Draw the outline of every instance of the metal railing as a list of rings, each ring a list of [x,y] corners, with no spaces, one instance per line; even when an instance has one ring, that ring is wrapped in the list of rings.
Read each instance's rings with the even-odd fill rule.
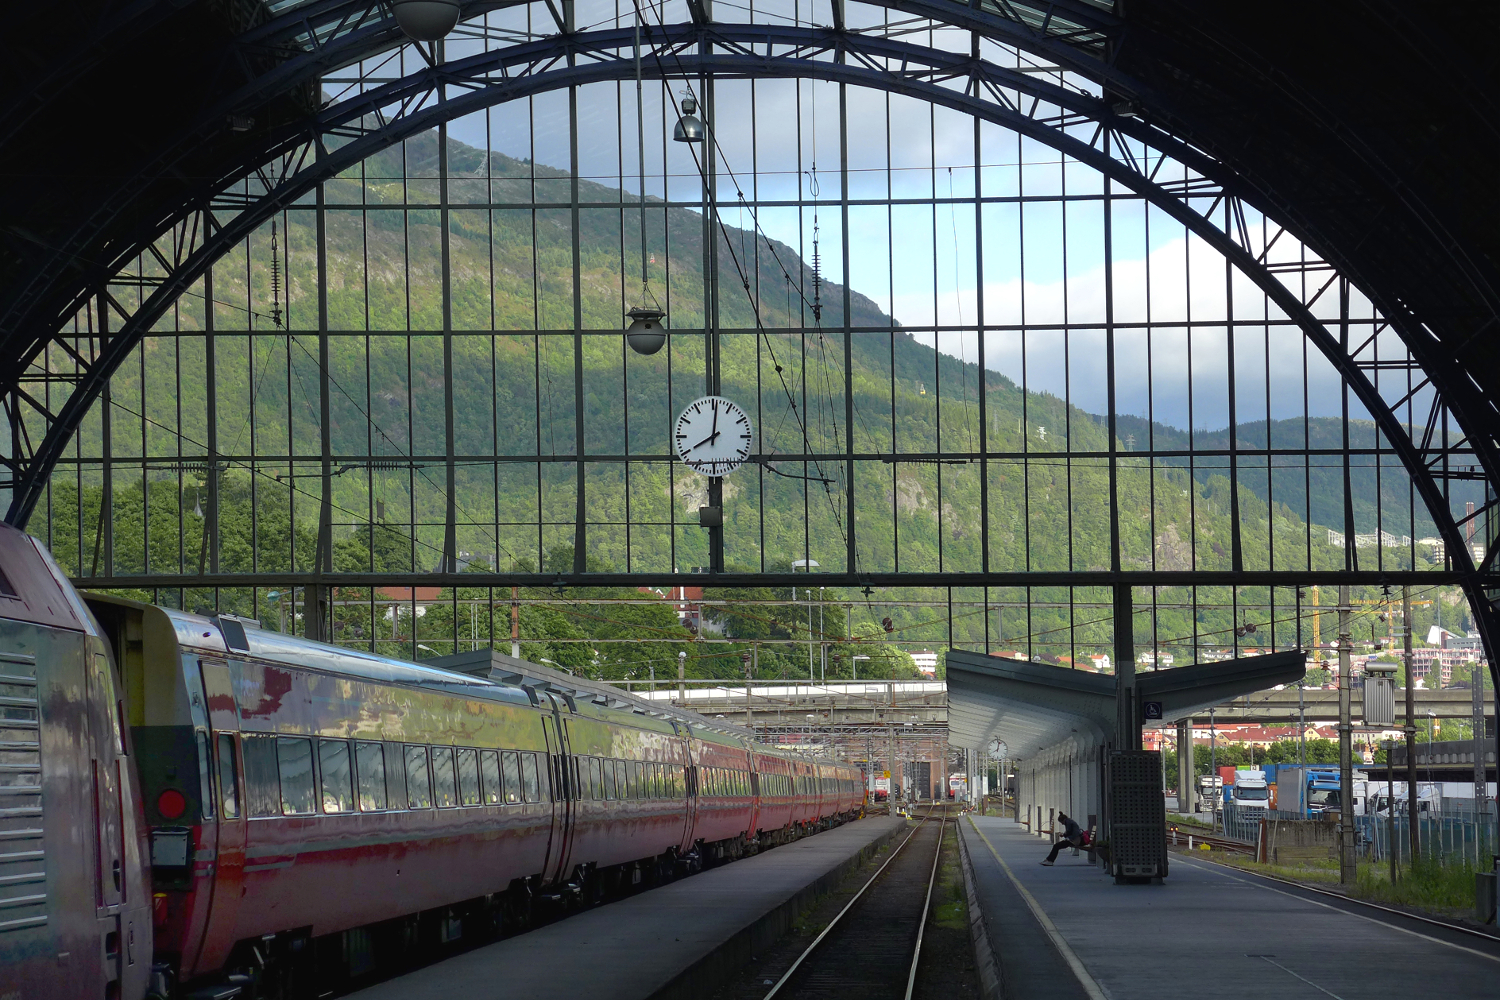
[[[1492,857],[1500,843],[1500,825],[1494,812],[1478,813],[1472,809],[1472,800],[1442,799],[1436,812],[1418,814],[1418,838],[1422,855],[1447,864],[1469,863],[1483,870],[1489,870],[1493,863]],[[1399,812],[1393,819],[1385,815],[1358,815],[1354,817],[1356,850],[1362,861],[1388,861],[1394,846],[1399,862],[1411,863],[1409,817]],[[1301,814],[1262,809],[1248,809],[1229,802],[1220,812],[1220,829],[1225,837],[1249,844],[1261,843],[1261,822],[1307,822]]]

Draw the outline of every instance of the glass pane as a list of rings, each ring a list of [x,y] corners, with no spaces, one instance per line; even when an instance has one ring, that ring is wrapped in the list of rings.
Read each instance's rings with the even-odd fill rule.
[[[226,819],[239,818],[239,806],[238,783],[234,755],[234,737],[227,734],[221,734],[218,738],[218,761],[222,817]]]
[[[210,757],[208,736],[206,732],[199,731],[195,733],[200,786],[199,792],[201,813],[205,819],[214,817],[214,799],[212,781],[212,763]]]
[[[597,758],[588,758],[588,797],[596,800],[604,798],[603,793],[601,773],[601,761]]]
[[[523,754],[523,778],[526,801],[531,802],[541,801],[541,786],[538,774],[537,754]]]
[[[503,771],[503,801],[508,804],[514,804],[522,801],[522,789],[520,777],[520,768],[518,754],[514,752],[506,752],[502,755]]]
[[[378,811],[388,808],[387,779],[383,744],[375,743],[357,743],[356,748],[356,759],[358,778],[359,808],[363,811]]]
[[[407,800],[411,808],[429,808],[432,804],[431,789],[428,768],[427,748],[423,746],[406,746],[405,757],[407,782]]]
[[[353,809],[352,780],[348,742],[343,740],[320,740],[319,755],[322,779],[322,793],[323,811],[327,813],[347,812]]]
[[[247,801],[250,817],[276,816],[281,814],[281,804],[275,742],[275,737],[246,734],[243,738],[243,748]]]
[[[438,807],[451,807],[458,804],[454,765],[454,753],[452,748],[437,747],[432,749],[433,789],[435,802]]]
[[[483,788],[483,800],[485,804],[500,804],[503,800],[503,795],[500,774],[499,753],[492,750],[480,751],[480,766]]]
[[[277,737],[277,755],[279,767],[282,803],[282,812],[289,815],[315,812],[315,792],[312,759],[312,744],[310,739],[295,737]]]
[[[460,800],[462,805],[479,805],[481,801],[480,795],[478,759],[477,751],[472,749],[461,749],[456,752],[459,784]]]
[[[407,797],[406,770],[404,766],[402,745],[398,743],[384,744],[385,753],[387,788],[387,808],[406,809]]]

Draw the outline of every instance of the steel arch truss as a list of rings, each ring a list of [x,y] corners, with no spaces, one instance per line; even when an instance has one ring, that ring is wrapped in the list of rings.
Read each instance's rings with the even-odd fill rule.
[[[1486,531],[1484,555],[1476,560],[1443,494],[1445,477],[1483,477],[1496,467],[1493,441],[1472,431],[1473,409],[1453,404],[1453,375],[1425,367],[1421,349],[1394,361],[1377,355],[1378,334],[1354,344],[1337,315],[1325,322],[1328,302],[1348,295],[1348,283],[1331,262],[1314,256],[1292,232],[1265,219],[1258,195],[1230,170],[1115,102],[988,62],[971,54],[930,48],[878,34],[783,26],[692,23],[650,29],[645,40],[655,55],[643,67],[650,78],[810,78],[901,94],[983,119],[1036,140],[1091,168],[1167,213],[1250,278],[1332,363],[1398,454],[1442,535],[1453,574],[1463,579],[1487,632],[1496,611],[1489,601],[1496,548]],[[554,35],[424,69],[328,105],[315,119],[281,131],[260,158],[231,166],[106,284],[89,293],[86,335],[58,330],[51,343],[76,366],[63,374],[31,372],[13,383],[3,402],[10,433],[7,482],[13,498],[6,520],[24,525],[69,440],[119,364],[179,297],[221,256],[271,217],[340,172],[405,138],[481,109],[547,91],[634,77],[630,28]],[[53,412],[35,383],[49,380],[70,385],[65,404]],[[225,191],[246,178],[251,195]],[[1408,320],[1399,331],[1410,346],[1415,339]],[[1474,516],[1485,521],[1489,504]]]

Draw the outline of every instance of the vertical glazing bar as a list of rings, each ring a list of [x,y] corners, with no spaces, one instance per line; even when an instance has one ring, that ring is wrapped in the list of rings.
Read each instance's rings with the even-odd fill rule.
[[[217,372],[213,268],[209,267],[204,273],[204,311],[207,481],[209,505],[203,524],[203,530],[206,534],[207,570],[213,574],[219,571],[219,543],[220,467],[218,446],[217,395]],[[199,572],[203,573],[205,566],[200,558]]]
[[[1110,565],[1112,572],[1118,573],[1121,569],[1121,542],[1119,524],[1117,394],[1113,269],[1113,207],[1111,178],[1106,175],[1103,180],[1104,204],[1103,228],[1104,254],[1104,294],[1106,345],[1108,481],[1110,549]],[[1103,151],[1107,157],[1110,153],[1110,133],[1106,130],[1103,137]]]
[[[443,344],[445,453],[445,525],[441,570],[450,573],[457,572],[456,520],[457,516],[455,392],[457,381],[453,355],[450,194],[449,189],[449,156],[447,124],[439,124],[437,136],[438,144],[440,247],[442,272],[441,281],[441,312]],[[440,60],[444,52],[441,40],[436,44]],[[454,629],[458,628],[454,614]]]
[[[572,318],[574,359],[576,495],[573,572],[582,574],[586,568],[586,498],[584,357],[583,318],[581,295],[580,201],[579,183],[580,165],[578,123],[578,94],[576,85],[568,90],[569,129],[572,292]],[[570,28],[573,11],[572,0],[564,0],[564,8]]]
[[[849,205],[850,197],[849,174],[847,86],[841,83],[839,87],[840,202],[841,217],[842,317],[844,382],[845,480],[846,572],[858,572],[856,536],[854,438],[854,405],[852,323],[852,291],[849,229]],[[837,56],[838,62],[843,62],[844,54],[841,49]],[[834,0],[836,8],[842,11],[841,0]]]
[[[329,335],[328,328],[326,202],[325,184],[319,183],[316,192],[316,262],[318,286],[319,432],[321,459],[321,486],[318,535],[314,564],[314,584],[305,590],[305,631],[309,638],[325,640],[331,637],[329,624],[331,605],[322,577],[332,571],[332,463]],[[291,480],[293,495],[296,490],[295,475]],[[289,333],[288,365],[291,360]],[[289,433],[289,446],[294,439]]]

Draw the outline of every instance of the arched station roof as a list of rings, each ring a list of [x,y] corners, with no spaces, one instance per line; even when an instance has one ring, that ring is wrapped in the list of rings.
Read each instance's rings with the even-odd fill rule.
[[[1130,141],[1169,152],[1203,179],[1199,187],[1151,191],[1149,170],[1114,172],[1210,235],[1216,218],[1218,249],[1272,282],[1275,271],[1235,229],[1237,212],[1254,208],[1321,257],[1301,264],[1302,277],[1357,284],[1406,343],[1427,413],[1403,418],[1399,401],[1366,385],[1362,399],[1403,456],[1486,623],[1492,555],[1471,561],[1459,521],[1438,514],[1450,478],[1500,478],[1500,377],[1492,356],[1500,280],[1494,255],[1500,200],[1490,181],[1500,129],[1492,71],[1483,46],[1500,14],[1476,5],[1437,20],[1408,5],[1387,2],[1214,8],[1157,0],[1126,4],[903,0],[880,4],[906,16],[972,31],[977,43],[967,55],[845,28],[843,0],[830,0],[825,27],[773,30],[715,21],[710,0],[688,0],[684,22],[657,29],[688,74],[807,75],[878,86],[989,115],[1010,125],[1052,129],[1054,145],[1105,170],[1128,158]],[[451,85],[460,94],[505,76],[515,90],[623,77],[620,37],[576,27],[571,2],[547,2],[557,31],[519,40],[484,66],[434,63],[368,99],[317,104],[319,78],[401,42],[388,8],[373,0],[311,0],[301,3],[162,0],[31,9],[10,22],[0,142],[12,179],[0,201],[0,385],[11,433],[3,453],[12,522],[24,523],[55,454],[145,322],[121,313],[119,327],[99,331],[99,354],[82,359],[73,399],[49,410],[26,387],[24,372],[84,301],[102,297],[122,263],[149,252],[173,281],[219,233],[254,225],[255,213],[210,204],[228,181],[251,175],[280,156],[287,175],[330,153],[320,138],[340,133],[356,151],[390,142],[449,113],[422,104]],[[1093,93],[1078,93],[996,71],[979,55],[979,37],[1018,47],[1096,84]],[[1350,377],[1382,366],[1311,315],[1309,297],[1268,289]],[[1040,120],[1003,96],[1014,91],[1057,111]],[[408,102],[403,122],[371,121],[390,100]],[[180,252],[165,257],[159,241],[176,227]],[[509,5],[466,2],[466,18]],[[307,188],[266,192],[282,205]]]

